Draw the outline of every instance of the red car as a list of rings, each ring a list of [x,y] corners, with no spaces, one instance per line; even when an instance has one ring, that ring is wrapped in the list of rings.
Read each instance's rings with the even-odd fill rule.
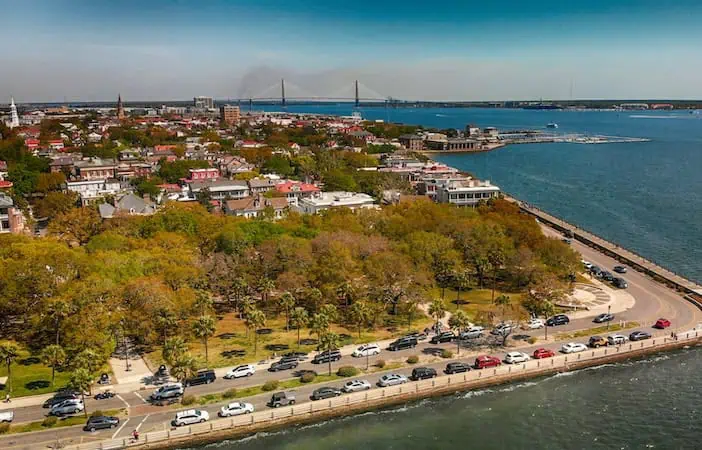
[[[533,354],[534,359],[538,359],[549,358],[555,356],[555,354],[552,350],[543,348],[538,348],[540,349],[535,350]]]
[[[501,360],[498,358],[493,356],[481,355],[476,358],[475,363],[475,368],[480,369],[494,367],[501,365]]]
[[[671,326],[671,322],[667,319],[661,318],[659,319],[658,319],[653,328],[664,329]]]

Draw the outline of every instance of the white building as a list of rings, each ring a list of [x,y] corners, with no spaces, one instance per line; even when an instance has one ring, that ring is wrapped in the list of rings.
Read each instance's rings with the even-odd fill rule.
[[[10,110],[10,114],[11,116],[10,121],[7,122],[7,126],[10,128],[20,127],[20,123],[18,114],[16,106],[14,102],[14,98],[11,98]]]
[[[240,199],[249,196],[249,187],[247,181],[219,179],[219,180],[194,181],[189,184],[189,188],[192,198],[196,198],[197,193],[206,188],[208,189],[213,200],[236,199]]]
[[[297,211],[304,214],[316,214],[321,211],[333,208],[345,207],[354,210],[362,208],[372,208],[376,207],[373,197],[363,193],[358,193],[338,191],[336,192],[320,192],[306,198],[299,198],[297,205],[293,208]]]
[[[96,180],[76,181],[70,181],[66,182],[66,189],[69,191],[78,193],[81,198],[81,202],[83,206],[89,205],[95,202],[96,200],[101,199],[108,195],[114,195],[120,192],[121,188],[120,181],[113,179],[100,179]]]
[[[436,200],[440,203],[447,203],[459,206],[476,206],[480,201],[498,197],[500,188],[491,184],[489,180],[483,181],[471,179],[469,180],[451,181],[436,190]]]

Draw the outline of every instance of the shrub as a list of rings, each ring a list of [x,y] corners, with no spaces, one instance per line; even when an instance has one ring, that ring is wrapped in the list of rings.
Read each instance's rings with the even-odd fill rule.
[[[271,381],[267,381],[262,387],[262,390],[268,392],[266,391],[271,391],[277,389],[280,383],[276,380],[269,380]]]
[[[230,388],[222,394],[222,397],[225,399],[231,399],[236,397],[237,391],[235,388]]]
[[[188,406],[194,404],[196,401],[196,397],[193,395],[187,395],[182,398],[181,403],[184,406]]]
[[[409,356],[406,361],[409,364],[414,364],[418,363],[419,359],[417,355],[411,355],[413,356]]]
[[[57,417],[53,416],[48,416],[43,420],[42,425],[44,427],[52,427],[58,423],[58,421]]]
[[[96,410],[90,414],[90,417],[95,417],[104,416],[105,414],[100,410]]]
[[[0,434],[4,434],[8,432],[10,428],[10,424],[8,423],[0,423]]]
[[[443,358],[452,358],[454,353],[446,349],[443,349],[441,352],[440,356]]]
[[[384,368],[386,364],[385,360],[380,359],[375,362],[375,366],[379,368]]]
[[[308,383],[312,382],[316,378],[316,374],[312,372],[305,372],[300,376],[300,381],[303,383]]]
[[[528,341],[528,343],[533,345],[534,343],[535,345],[538,340],[539,339],[533,336],[531,337],[529,337],[527,341]]]
[[[350,377],[358,375],[359,371],[356,367],[350,366],[343,366],[338,369],[337,374],[338,376],[343,377]]]

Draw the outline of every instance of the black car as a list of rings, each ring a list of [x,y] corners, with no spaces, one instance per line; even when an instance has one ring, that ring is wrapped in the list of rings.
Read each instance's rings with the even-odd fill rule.
[[[334,350],[330,351],[325,351],[318,354],[310,361],[314,364],[333,362],[340,360],[342,356],[339,350]]]
[[[279,361],[273,363],[268,370],[269,371],[274,372],[282,370],[286,370],[293,369],[297,367],[299,363],[297,359],[284,358]]]
[[[415,381],[424,379],[435,378],[437,374],[436,370],[432,368],[423,367],[419,367],[414,369],[413,370],[410,378]]]
[[[388,350],[395,351],[412,348],[416,347],[417,343],[417,339],[414,337],[403,337],[389,344]]]
[[[305,360],[307,357],[307,353],[303,352],[298,352],[292,351],[294,352],[290,352],[283,354],[283,359],[296,359],[300,361]]]
[[[603,271],[601,274],[601,278],[605,280],[606,281],[612,281],[614,278],[613,274],[608,271]]]
[[[595,317],[593,320],[594,323],[602,323],[611,321],[614,319],[614,315],[609,313],[602,313]]]
[[[315,400],[326,399],[342,395],[342,390],[332,387],[323,387],[313,391],[312,395],[310,396],[311,400]]]
[[[612,281],[612,283],[615,287],[620,289],[624,289],[628,288],[628,284],[623,278],[615,277],[614,277]]]
[[[192,378],[185,380],[184,384],[186,387],[195,385],[204,384],[208,384],[213,382],[216,380],[216,376],[214,370],[201,370],[203,371],[198,371],[196,375]]]
[[[653,336],[649,333],[644,331],[635,331],[630,334],[629,339],[631,341],[636,341],[648,339],[652,337]]]
[[[459,362],[454,362],[452,363],[448,363],[444,371],[445,373],[451,375],[449,374],[461,373],[466,372],[470,370],[470,366],[467,364]]]
[[[447,331],[449,332],[443,332],[432,337],[430,341],[430,343],[435,344],[443,343],[452,341],[456,338],[455,334],[451,331]]]
[[[590,273],[595,276],[597,277],[601,277],[602,275],[602,270],[597,266],[592,266],[590,269]]]
[[[617,265],[619,266],[616,266],[612,269],[617,273],[618,273],[622,274],[627,273],[627,268],[623,266]]]
[[[569,317],[563,314],[559,314],[550,318],[546,321],[547,326],[553,326],[564,325],[569,323]]]
[[[109,429],[117,427],[120,422],[117,417],[105,416],[95,416],[89,418],[86,424],[83,429],[87,431],[93,432],[100,429]]]
[[[63,391],[65,392],[60,392],[48,399],[43,403],[43,408],[50,408],[66,400],[79,398],[78,393]]]

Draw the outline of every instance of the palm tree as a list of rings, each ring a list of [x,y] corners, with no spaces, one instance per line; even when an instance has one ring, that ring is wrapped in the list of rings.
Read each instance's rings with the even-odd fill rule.
[[[200,289],[196,291],[196,300],[194,305],[196,309],[198,309],[201,315],[205,315],[205,313],[211,310],[213,306],[214,301],[209,292]]]
[[[291,311],[295,308],[296,303],[296,299],[290,292],[286,291],[278,298],[278,303],[280,307],[284,310],[286,318],[286,331],[289,331],[290,321],[290,315]]]
[[[247,295],[243,297],[240,301],[238,306],[240,319],[245,319],[248,314],[252,310],[256,308],[256,303],[253,297]],[[248,328],[246,328],[246,336],[248,339]]]
[[[324,304],[320,309],[320,314],[326,316],[329,322],[334,322],[338,320],[339,315],[338,310],[336,306],[332,304]]]
[[[55,378],[55,372],[56,368],[60,368],[66,361],[66,354],[62,347],[58,345],[49,345],[42,350],[41,356],[41,360],[46,366],[51,367],[52,371],[51,385],[54,386]]]
[[[544,318],[545,322],[551,316],[555,314],[555,307],[553,303],[549,301],[543,301],[540,306],[540,310],[541,314]],[[548,325],[544,322],[545,338],[546,340],[548,337]]]
[[[75,370],[80,368],[85,369],[91,374],[95,374],[102,365],[103,363],[103,358],[91,349],[87,348],[80,352],[73,358],[72,365]]]
[[[318,339],[321,339],[322,335],[326,333],[329,329],[329,317],[322,313],[314,314],[310,322],[310,334],[316,334],[318,337]]]
[[[355,290],[353,285],[347,281],[346,281],[341,284],[337,287],[336,293],[338,298],[343,301],[345,306],[348,307],[351,302],[355,296]]]
[[[213,336],[216,330],[216,324],[215,320],[212,316],[206,315],[201,315],[193,324],[193,332],[195,336],[203,341],[205,348],[205,354],[206,364],[208,361],[208,339]]]
[[[176,336],[177,337],[168,338],[166,341],[162,350],[162,356],[165,361],[172,365],[183,355],[188,351],[188,347],[186,343],[182,337]]]
[[[501,294],[493,300],[493,302],[496,306],[500,306],[502,310],[502,320],[504,323],[505,315],[505,308],[511,304],[511,300],[510,297],[504,294]]]
[[[460,300],[461,292],[467,288],[469,284],[469,280],[465,270],[457,271],[454,275],[454,280],[456,288],[457,293],[456,298],[456,308],[458,309],[460,306]]]
[[[460,354],[460,340],[458,337],[460,331],[470,324],[468,317],[463,310],[458,310],[450,316],[448,323],[449,327],[456,330],[457,354]]]
[[[253,329],[254,333],[254,355],[256,355],[257,351],[258,330],[264,326],[266,322],[266,317],[263,311],[256,309],[252,309],[254,310],[249,311],[245,318],[247,328]]]
[[[312,306],[314,312],[318,312],[319,308],[319,305],[323,298],[323,296],[320,290],[316,288],[312,288],[307,290],[305,297],[306,297],[307,304]]]
[[[59,345],[60,341],[60,328],[62,320],[69,316],[71,312],[71,308],[69,303],[63,300],[56,300],[51,303],[48,308],[47,312],[47,316],[54,322],[55,332],[55,345]]]
[[[267,302],[270,292],[275,289],[275,283],[271,279],[266,277],[259,280],[258,289],[261,293],[261,297],[262,301]]]
[[[156,316],[156,325],[159,330],[162,336],[164,347],[169,334],[169,333],[177,327],[178,323],[178,319],[176,315],[170,310],[166,308],[162,308],[157,311]]]
[[[177,359],[173,363],[170,372],[177,380],[185,385],[186,380],[193,377],[197,372],[197,363],[190,353],[184,353],[179,355]]]
[[[319,344],[318,348],[324,351],[330,352],[339,348],[341,341],[340,336],[333,332],[328,331],[320,335]],[[328,365],[329,375],[331,375],[331,358],[328,358]]]
[[[361,334],[363,326],[368,321],[370,313],[368,306],[365,302],[356,302],[351,306],[350,313],[353,323],[357,326],[359,339],[361,338]]]
[[[309,316],[306,309],[300,307],[296,307],[292,312],[290,319],[293,325],[297,330],[297,342],[298,348],[300,345],[300,332],[301,328],[306,326],[309,321]]]
[[[11,364],[18,358],[19,354],[19,349],[14,343],[5,343],[0,344],[0,358],[5,362],[7,369],[8,378],[7,385],[7,392],[10,393],[12,392],[11,375]]]
[[[74,389],[80,392],[84,407],[84,412],[86,418],[87,416],[87,408],[85,405],[85,391],[91,389],[92,384],[93,380],[93,376],[88,369],[84,368],[78,368],[72,373],[69,381],[69,385]]]
[[[438,334],[440,321],[446,314],[446,309],[444,304],[441,299],[434,299],[431,303],[428,310],[430,316],[436,320],[435,329]]]

